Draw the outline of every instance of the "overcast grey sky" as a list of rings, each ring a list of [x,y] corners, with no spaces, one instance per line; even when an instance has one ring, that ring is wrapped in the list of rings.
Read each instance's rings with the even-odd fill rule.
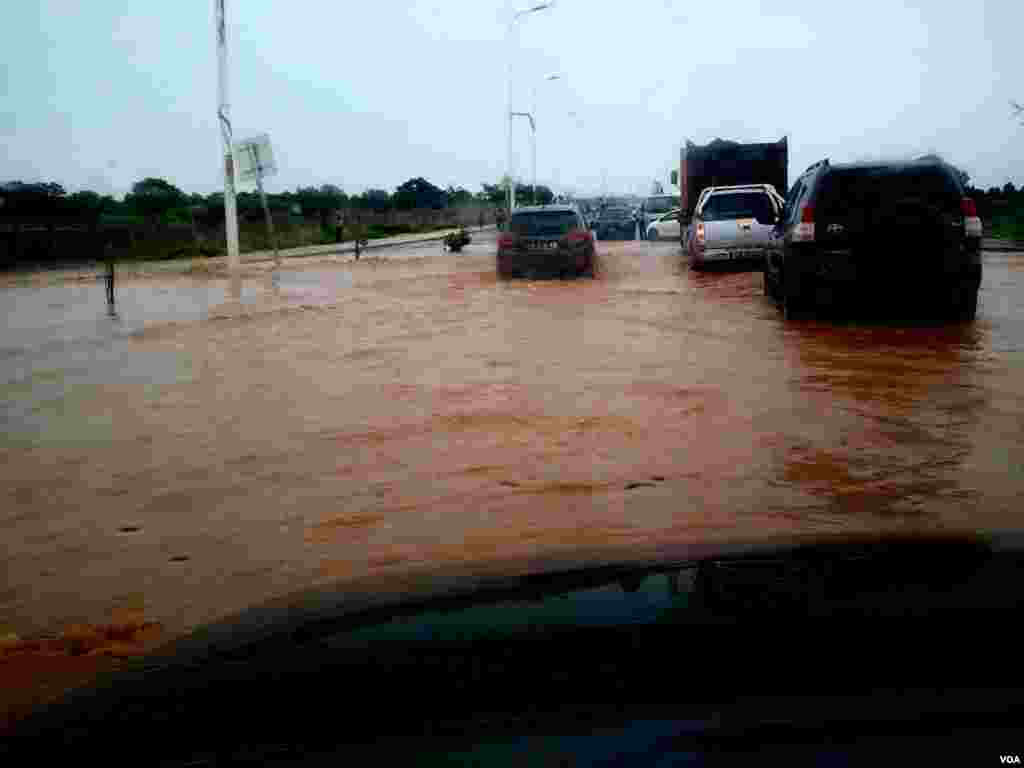
[[[677,164],[680,142],[720,137],[748,141],[790,136],[791,175],[826,155],[837,161],[935,150],[964,169],[982,186],[1024,181],[1024,129],[1010,117],[1009,99],[1024,100],[1021,57],[1024,1],[992,0],[978,4],[940,0],[779,1],[557,0],[555,8],[528,16],[520,26],[514,61],[514,109],[528,109],[536,85],[539,179],[563,188],[599,190],[605,173],[610,191],[636,192]],[[372,2],[228,0],[233,116],[236,138],[267,131],[273,140],[281,172],[269,185],[272,190],[332,182],[353,193],[370,186],[391,188],[411,176],[422,175],[439,185],[464,185],[474,190],[504,172],[505,29],[510,9],[528,6],[499,0],[376,0]],[[0,112],[0,179],[49,180],[120,195],[140,176],[162,175],[188,191],[210,192],[221,186],[212,0],[130,1],[17,0],[6,4],[0,37],[6,89]],[[516,171],[529,177],[529,136],[524,122],[515,129]]]

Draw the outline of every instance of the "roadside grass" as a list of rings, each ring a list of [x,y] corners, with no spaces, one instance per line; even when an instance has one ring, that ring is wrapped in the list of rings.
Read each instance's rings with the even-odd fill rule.
[[[418,227],[404,225],[369,225],[366,229],[366,239],[377,239],[405,234],[416,234],[451,229],[453,225],[447,224]]]
[[[203,271],[201,264],[205,259],[227,255],[222,232],[201,232],[195,237],[191,226],[166,225],[157,232],[135,227],[142,221],[139,217],[106,217],[105,222],[114,234],[107,257],[112,256],[117,263],[129,265],[144,262],[192,262],[189,269],[196,273]],[[89,244],[75,241],[56,249],[40,236],[22,257],[1,271],[15,273],[47,272],[74,269],[95,269],[101,266],[105,257]],[[335,227],[321,227],[319,222],[296,220],[275,222],[279,250],[337,244]],[[410,234],[422,234],[453,229],[453,224],[404,223],[364,225],[362,238],[372,240]],[[240,221],[239,245],[241,254],[273,250],[263,221]],[[343,232],[342,245],[351,245],[354,233],[350,230]]]
[[[205,272],[203,264],[206,258],[226,255],[224,244],[206,239],[197,246],[192,241],[161,242],[140,240],[131,249],[121,250],[116,257],[118,262],[128,264],[136,262],[192,260],[189,273],[197,274]],[[332,227],[322,228],[313,224],[281,228],[277,233],[279,250],[285,250],[298,247],[336,244],[336,231]],[[451,229],[448,225],[418,227],[402,225],[370,225],[364,229],[366,239],[373,240],[408,234],[418,234]],[[270,251],[272,246],[264,228],[241,228],[239,240],[240,252],[244,254],[261,251]],[[351,244],[351,234],[345,233],[343,243]]]

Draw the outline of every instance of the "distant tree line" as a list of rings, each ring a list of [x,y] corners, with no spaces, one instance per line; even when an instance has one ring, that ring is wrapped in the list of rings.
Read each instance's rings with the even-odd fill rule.
[[[163,178],[145,178],[133,184],[122,200],[90,190],[84,190],[69,194],[60,183],[12,181],[0,184],[0,216],[43,217],[72,217],[100,222],[116,222],[123,219],[142,220],[155,230],[165,224],[190,220],[197,215],[209,220],[223,220],[223,193],[189,194]],[[460,186],[443,189],[420,177],[414,177],[400,185],[392,192],[382,189],[370,189],[358,194],[348,195],[338,186],[331,184],[298,188],[293,191],[267,194],[268,206],[273,210],[318,217],[326,227],[330,214],[337,209],[359,209],[379,212],[391,210],[440,209],[481,203],[500,206],[506,203],[506,190],[503,184],[482,184],[480,192],[474,193]],[[259,196],[251,191],[237,194],[237,206],[240,216],[253,217],[263,214]],[[552,191],[543,184],[536,187],[536,202],[549,204],[554,198]],[[525,203],[535,199],[531,187],[517,183],[517,201]]]
[[[1008,216],[1013,218],[1024,219],[1024,186],[1018,188],[1011,180],[1001,187],[991,186],[986,189],[975,187],[967,179],[965,185],[965,193],[974,200],[981,218],[987,222],[991,222],[998,218]]]
[[[0,181],[0,270],[22,265],[48,267],[94,260],[109,249],[120,259],[152,259],[215,255],[223,251],[224,200],[221,191],[206,195],[183,191],[167,179],[150,177],[138,180],[121,199],[89,190],[70,193],[59,182]],[[494,222],[494,208],[505,205],[506,188],[501,184],[482,184],[478,192],[455,186],[442,188],[421,177],[413,177],[391,191],[377,188],[350,195],[337,185],[327,184],[267,194],[267,203],[277,221],[276,234],[280,248],[339,242],[358,230],[370,238],[430,230],[457,222]],[[256,192],[240,192],[237,196],[240,242],[243,252],[270,248],[270,239],[262,223],[263,205]],[[532,189],[517,184],[517,200],[523,205],[533,197]],[[537,202],[551,202],[553,195],[548,187],[537,185]],[[334,214],[341,212],[342,228]]]
[[[966,194],[974,200],[980,217],[994,236],[1024,241],[1024,186],[1018,187],[1011,181],[1007,181],[1002,187],[994,186],[984,189],[971,185],[969,175],[961,171],[961,179],[964,185]]]

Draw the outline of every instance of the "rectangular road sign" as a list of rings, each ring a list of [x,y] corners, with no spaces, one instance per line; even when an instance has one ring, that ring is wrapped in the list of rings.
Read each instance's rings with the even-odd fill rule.
[[[237,178],[241,181],[255,181],[259,175],[264,178],[275,175],[277,168],[268,134],[264,134],[235,143],[234,150]]]

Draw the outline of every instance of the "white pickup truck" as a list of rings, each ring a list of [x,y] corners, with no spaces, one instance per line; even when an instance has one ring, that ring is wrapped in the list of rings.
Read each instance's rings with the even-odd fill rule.
[[[784,200],[769,183],[726,187],[709,187],[702,192],[687,232],[685,247],[693,269],[699,269],[713,262],[748,262],[758,266],[762,265],[768,253],[779,245],[775,229],[784,205]]]

